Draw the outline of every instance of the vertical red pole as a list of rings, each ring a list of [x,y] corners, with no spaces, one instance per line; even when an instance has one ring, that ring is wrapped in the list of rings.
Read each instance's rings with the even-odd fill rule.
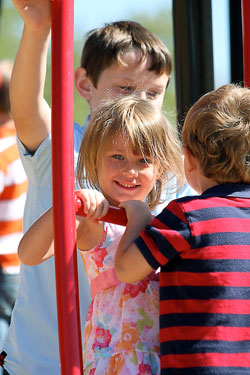
[[[244,73],[244,86],[250,88],[250,0],[242,0],[242,17],[243,37],[243,57],[244,63],[243,61]]]
[[[77,267],[77,262],[75,246],[75,216],[74,189],[74,168],[73,151],[74,145],[73,122],[73,93],[74,81],[73,77],[74,35],[74,0],[53,0],[52,5],[52,122],[52,157],[54,224],[55,242],[55,260],[57,304],[60,358],[62,375],[79,375],[83,373],[82,364],[82,349],[81,340]]]

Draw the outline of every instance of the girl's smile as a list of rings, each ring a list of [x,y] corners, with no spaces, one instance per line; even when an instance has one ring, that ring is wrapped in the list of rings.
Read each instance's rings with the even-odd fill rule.
[[[122,187],[127,189],[131,189],[135,188],[139,186],[138,184],[128,184],[117,181],[115,181],[118,185]]]

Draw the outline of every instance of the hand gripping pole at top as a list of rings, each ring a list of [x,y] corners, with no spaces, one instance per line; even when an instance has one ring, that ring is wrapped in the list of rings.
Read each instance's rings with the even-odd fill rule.
[[[59,345],[61,368],[61,375],[83,375],[82,347],[81,338],[77,268],[75,230],[74,176],[74,162],[73,157],[74,153],[73,114],[73,94],[74,80],[73,76],[74,42],[74,1],[70,0],[52,0],[51,46],[52,66],[52,148],[53,196],[55,247],[55,265]]]
[[[116,207],[110,206],[108,212],[101,220],[107,222],[123,226],[126,226],[127,222],[127,218],[126,213],[124,208],[120,207]],[[83,210],[82,203],[76,192],[75,197],[76,213],[81,216],[85,216],[85,214]]]
[[[244,86],[250,88],[250,24],[249,20],[250,16],[250,0],[242,0],[241,5],[242,3],[242,24],[243,44],[243,58],[244,78]]]

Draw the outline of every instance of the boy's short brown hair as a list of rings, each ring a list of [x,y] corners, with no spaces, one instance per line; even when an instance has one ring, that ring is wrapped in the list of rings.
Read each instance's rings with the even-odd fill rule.
[[[13,66],[13,62],[9,59],[5,59],[0,61],[0,111],[5,113],[9,113],[10,111],[10,105],[9,92],[10,80]]]
[[[144,60],[148,54],[152,57],[152,63],[149,69],[159,75],[164,73],[170,76],[172,69],[172,61],[170,53],[164,43],[153,33],[138,23],[133,21],[119,21],[107,24],[104,27],[95,29],[88,33],[83,49],[81,59],[81,67],[85,68],[88,76],[91,80],[94,86],[97,87],[98,80],[102,72],[113,64],[116,64],[124,66],[121,55],[131,48],[138,48],[141,52],[141,59]]]
[[[194,104],[188,112],[183,126],[182,135],[183,145],[189,149],[194,157],[199,161],[202,171],[207,178],[212,178],[218,183],[250,183],[250,90],[233,84],[228,84],[204,95]]]
[[[98,177],[96,167],[101,159],[103,151],[106,150],[113,141],[114,137],[118,134],[124,137],[124,141],[131,145],[132,149],[135,154],[142,154],[146,161],[148,158],[154,162],[161,171],[161,175],[146,200],[151,209],[155,208],[160,201],[162,186],[175,176],[177,179],[176,191],[182,185],[183,179],[183,166],[182,153],[178,136],[162,112],[155,108],[149,101],[141,99],[135,96],[126,96],[103,102],[105,103],[91,116],[90,121],[84,133],[79,153],[77,169],[77,179],[80,186],[101,190],[98,181]]]

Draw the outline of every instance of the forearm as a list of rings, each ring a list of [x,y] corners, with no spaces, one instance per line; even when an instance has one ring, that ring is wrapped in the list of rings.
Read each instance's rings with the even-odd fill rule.
[[[39,264],[47,259],[53,255],[54,255],[54,241],[53,218],[53,209],[51,208],[35,222],[25,234],[20,242],[18,249],[18,254],[20,259],[22,263],[29,265],[34,265]]]
[[[120,204],[121,207],[125,208],[127,217],[127,222],[126,229],[122,238],[119,245],[119,251],[122,252],[131,245],[148,223],[149,224],[153,219],[153,216],[148,206],[144,202],[138,201],[128,201]]]
[[[132,283],[136,282],[142,279],[148,275],[152,270],[151,266],[147,262],[137,247],[133,242],[138,238],[140,233],[145,227],[148,224],[152,221],[152,216],[149,211],[148,213],[138,214],[135,213],[132,217],[128,218],[128,223],[126,229],[122,238],[118,246],[115,261],[115,270],[119,279],[122,281]]]
[[[24,145],[31,151],[35,151],[40,144],[46,137],[50,131],[51,121],[50,109],[43,97],[44,93],[47,59],[47,55],[49,43],[49,27],[39,32],[34,30],[30,27],[24,26],[23,34],[15,61],[10,86],[10,93],[11,109],[18,136]]]
[[[124,254],[130,245],[139,237],[140,233],[145,227],[148,224],[152,221],[152,216],[145,217],[136,217],[136,215],[135,215],[134,219],[129,220],[126,229],[122,238],[119,244],[118,250],[117,252],[121,254]]]

